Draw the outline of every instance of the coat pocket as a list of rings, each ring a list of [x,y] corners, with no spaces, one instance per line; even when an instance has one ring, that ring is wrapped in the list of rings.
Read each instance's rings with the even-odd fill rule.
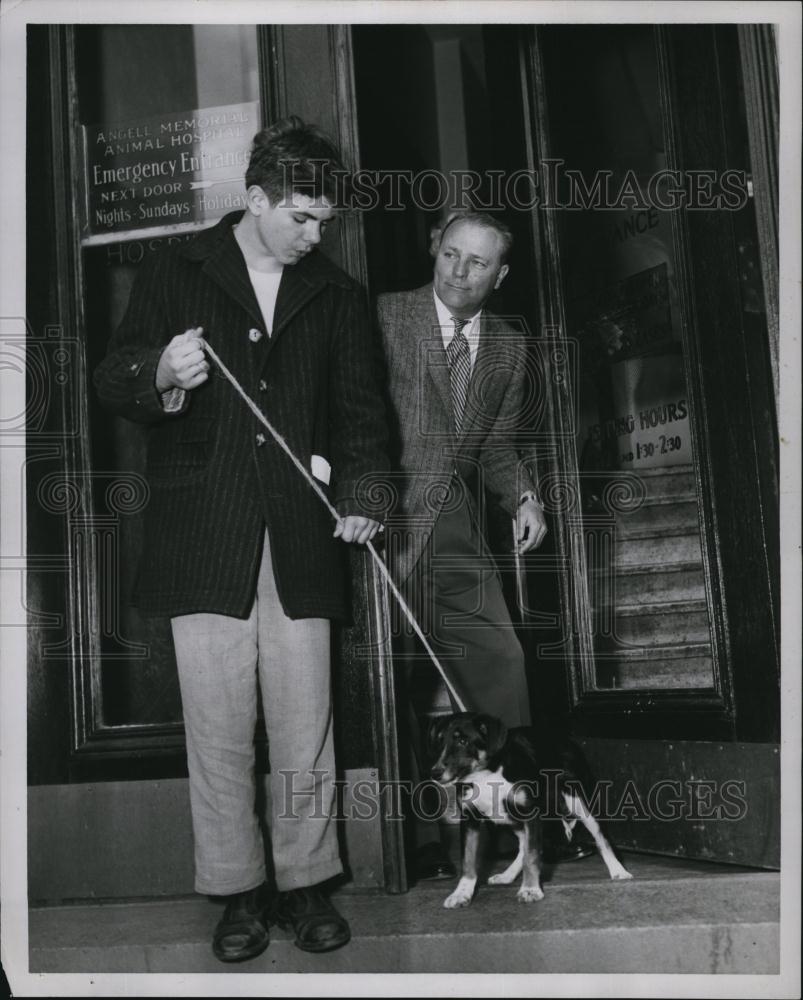
[[[212,417],[188,414],[186,418],[182,417],[153,428],[148,450],[147,475],[152,483],[165,486],[182,484],[205,475],[213,455],[216,438],[216,423]]]

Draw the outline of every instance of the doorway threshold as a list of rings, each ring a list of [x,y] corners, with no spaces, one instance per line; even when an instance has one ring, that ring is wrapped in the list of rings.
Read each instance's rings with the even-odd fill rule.
[[[211,935],[222,909],[202,897],[107,903],[93,902],[31,908],[29,921],[30,971],[42,973],[453,973],[620,973],[777,974],[779,970],[779,873],[645,855],[621,855],[634,877],[630,882],[611,882],[598,856],[558,865],[544,883],[545,899],[527,906],[516,901],[516,887],[480,886],[469,909],[447,910],[441,905],[454,883],[448,881],[418,885],[403,895],[393,896],[375,891],[342,889],[335,901],[353,929],[350,945],[329,954],[310,955],[295,948],[290,934],[273,927],[269,949],[258,958],[233,967],[220,964],[211,953]]]

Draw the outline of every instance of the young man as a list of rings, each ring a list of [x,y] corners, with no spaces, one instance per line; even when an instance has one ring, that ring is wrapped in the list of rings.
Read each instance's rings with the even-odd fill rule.
[[[340,163],[338,152],[322,132],[293,116],[256,135],[246,176],[247,210],[230,215],[186,244],[168,249],[141,267],[123,320],[96,375],[97,392],[110,411],[152,425],[146,464],[151,494],[135,598],[142,614],[171,617],[185,724],[198,892],[229,897],[213,939],[214,953],[224,962],[256,956],[268,946],[270,918],[294,928],[299,948],[323,952],[347,943],[350,929],[319,886],[342,871],[333,819],[335,770],[330,685],[330,619],[347,617],[343,543],[365,543],[379,527],[361,508],[356,493],[361,476],[387,468],[385,417],[368,318],[360,288],[316,248],[336,205],[333,186]],[[203,336],[303,462],[321,479],[331,462],[333,500],[342,518],[337,525],[308,484],[203,351]],[[272,809],[271,840],[275,887],[266,885],[265,851],[255,810],[254,735],[258,674],[269,743]]]
[[[541,544],[547,530],[544,514],[528,472],[520,462],[515,443],[526,398],[527,353],[523,335],[485,310],[486,301],[507,275],[512,236],[507,226],[485,212],[454,215],[434,238],[434,282],[416,290],[379,296],[379,323],[383,333],[396,437],[394,448],[399,498],[386,541],[398,581],[405,585],[432,638],[441,663],[469,709],[499,717],[509,727],[530,724],[530,710],[524,660],[479,523],[478,506],[487,490],[517,523],[516,542],[521,554]],[[412,868],[417,879],[449,877],[455,872],[440,845],[433,824],[419,824],[419,849]]]

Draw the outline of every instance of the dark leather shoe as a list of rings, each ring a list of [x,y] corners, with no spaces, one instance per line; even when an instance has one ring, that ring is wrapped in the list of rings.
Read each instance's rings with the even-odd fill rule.
[[[416,881],[430,881],[452,879],[456,877],[457,873],[455,867],[450,860],[442,844],[436,840],[418,847],[415,853],[413,866],[413,874]]]
[[[267,914],[269,901],[267,886],[263,885],[254,889],[227,897],[227,901],[223,916],[215,929],[212,946],[215,955],[221,962],[239,962],[255,957],[265,951],[269,944],[268,918]]]
[[[579,843],[566,843],[564,844],[556,844],[546,845],[543,852],[544,862],[549,865],[554,865],[565,862],[578,860],[592,856],[596,851],[595,846]]]
[[[296,935],[295,944],[302,950],[312,952],[323,952],[333,950],[346,944],[351,939],[349,925],[327,897],[316,887],[307,887],[279,893],[275,915],[277,924],[284,929],[292,927]]]

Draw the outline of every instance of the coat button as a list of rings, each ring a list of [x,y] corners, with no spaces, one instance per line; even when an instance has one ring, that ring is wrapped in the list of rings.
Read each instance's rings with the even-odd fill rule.
[[[264,445],[266,441],[265,435],[259,432],[256,436],[256,443],[259,448]]]
[[[260,380],[259,383],[259,389],[262,393],[263,392],[267,391],[268,385],[267,387],[267,382],[264,380]]]
[[[256,343],[262,338],[263,334],[259,329],[255,328],[251,328],[248,332],[249,339],[252,343]]]

